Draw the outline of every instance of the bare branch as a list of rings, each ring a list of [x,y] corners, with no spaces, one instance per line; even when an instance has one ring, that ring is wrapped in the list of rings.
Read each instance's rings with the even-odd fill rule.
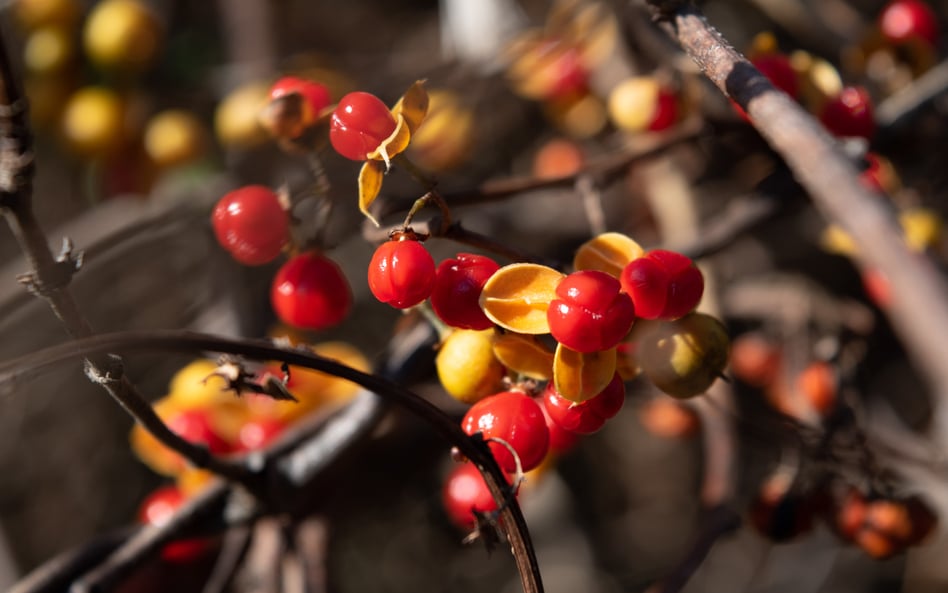
[[[749,115],[758,131],[785,160],[822,213],[849,233],[860,247],[861,265],[879,270],[891,283],[893,299],[888,313],[907,350],[939,399],[948,404],[948,365],[944,364],[944,352],[948,351],[948,290],[931,261],[910,251],[903,241],[899,227],[881,200],[858,182],[858,172],[840,147],[814,119],[786,95],[779,91],[717,32],[693,5],[687,2],[650,0],[660,17],[669,21],[680,44],[718,88],[736,101]]]

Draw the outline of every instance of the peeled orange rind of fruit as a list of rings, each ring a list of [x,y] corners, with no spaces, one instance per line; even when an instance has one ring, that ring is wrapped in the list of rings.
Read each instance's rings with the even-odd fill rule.
[[[420,80],[415,82],[398,101],[391,111],[397,121],[400,115],[404,120],[410,134],[413,134],[421,124],[425,118],[429,107],[429,97],[427,92],[424,88],[424,81]]]
[[[386,168],[385,164],[379,161],[369,160],[363,163],[358,179],[359,191],[359,210],[377,226],[379,226],[378,220],[369,212],[369,208],[380,192]]]
[[[550,332],[547,316],[547,308],[556,295],[555,290],[564,275],[553,269],[542,265],[526,263],[519,263],[506,266],[494,273],[484,286],[479,302],[482,309],[490,320],[505,329],[522,334],[544,334]]]
[[[603,391],[614,377],[616,366],[616,348],[588,353],[582,353],[574,351],[560,344],[557,348],[554,358],[554,384],[557,391],[561,396],[571,401],[579,403],[588,400]]]
[[[494,355],[504,366],[513,371],[528,378],[538,380],[549,380],[553,375],[554,354],[534,337],[511,333],[494,336],[493,347]]]
[[[585,243],[578,248],[574,257],[573,264],[575,270],[592,270],[601,271],[614,277],[619,278],[624,267],[633,260],[644,255],[645,251],[637,242],[622,233],[608,232],[596,236]]]

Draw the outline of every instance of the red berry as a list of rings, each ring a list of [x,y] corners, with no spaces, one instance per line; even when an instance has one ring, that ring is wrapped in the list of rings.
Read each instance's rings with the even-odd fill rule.
[[[677,121],[678,115],[678,107],[677,96],[671,91],[665,88],[660,88],[656,101],[655,112],[652,120],[647,129],[653,131],[660,131],[670,127]]]
[[[352,92],[342,98],[332,114],[330,126],[330,141],[333,147],[340,155],[353,160],[365,160],[368,154],[376,150],[396,129],[396,121],[389,109],[378,97],[365,92]]]
[[[892,43],[898,44],[918,37],[933,46],[937,45],[939,34],[938,20],[936,14],[928,4],[919,0],[892,0],[881,12],[878,19],[879,28],[884,36]]]
[[[669,275],[665,268],[659,261],[645,257],[639,257],[630,262],[622,271],[620,278],[622,288],[631,298],[634,304],[636,316],[645,319],[658,319],[665,308],[668,293]]]
[[[275,193],[267,187],[256,185],[250,185],[228,193],[217,203],[212,214],[212,224],[217,240],[238,262],[248,265],[261,265],[270,262],[279,255],[288,238],[289,218]]]
[[[538,71],[549,77],[550,83],[545,99],[553,99],[571,97],[585,93],[587,89],[588,75],[580,53],[576,48],[554,40],[543,45],[540,50],[542,63]]]
[[[615,347],[629,331],[635,318],[635,311],[631,298],[621,290],[620,282],[606,273],[594,270],[584,270],[570,274],[559,283],[555,291],[557,296],[549,305],[547,316],[551,332],[554,338],[568,348],[580,352],[595,352]]]
[[[653,250],[627,264],[620,277],[622,289],[629,294],[635,306],[636,316],[646,319],[673,320],[682,317],[694,309],[700,301],[703,293],[704,284],[702,275],[690,258],[675,252],[664,250]]]
[[[783,91],[791,97],[796,99],[798,95],[799,85],[796,73],[792,66],[788,57],[779,53],[773,53],[771,54],[764,54],[756,57],[751,60],[752,64],[777,88]]]
[[[871,140],[876,128],[871,97],[865,89],[860,87],[845,87],[837,97],[827,102],[820,115],[820,120],[829,132],[838,137],[861,137]]]
[[[170,430],[189,442],[205,446],[213,455],[231,452],[231,447],[215,430],[212,426],[207,411],[203,410],[183,410],[170,417],[167,421],[167,425]]]
[[[460,252],[455,258],[442,261],[437,267],[433,290],[430,296],[431,305],[440,319],[450,326],[465,329],[484,330],[490,328],[493,324],[485,315],[479,305],[479,299],[484,285],[491,275],[499,269],[499,265],[493,260],[485,256]]]
[[[590,434],[599,430],[607,420],[613,417],[618,413],[625,401],[625,388],[620,376],[617,373],[604,390],[592,398],[580,403],[575,403],[562,397],[556,390],[552,381],[548,383],[542,397],[544,407],[554,422],[566,430],[579,434]]]
[[[435,281],[435,266],[433,258],[420,242],[412,239],[396,239],[382,244],[377,249],[369,265],[368,272],[368,284],[371,291],[378,300],[400,309],[411,307],[423,301],[431,294]]]
[[[153,491],[143,502],[138,511],[139,521],[145,525],[162,526],[171,520],[175,513],[187,500],[184,494],[177,486],[166,486]],[[188,539],[174,542],[166,545],[162,551],[162,559],[171,562],[188,562],[201,556],[208,548],[208,544],[205,540],[197,539]]]
[[[442,493],[442,502],[449,518],[453,524],[462,529],[472,529],[475,525],[474,510],[485,513],[496,510],[497,506],[482,476],[477,468],[473,463],[467,462],[454,468],[449,475],[444,485]]]
[[[542,395],[537,400],[543,413],[550,436],[549,445],[549,453],[552,455],[560,455],[565,453],[572,449],[578,441],[580,435],[564,428],[552,419],[546,405],[542,401]]]
[[[666,304],[660,319],[672,320],[679,318],[694,310],[700,301],[703,294],[704,283],[703,276],[690,258],[675,252],[664,250],[655,250],[648,253],[646,257],[660,262],[665,268],[669,276]]]
[[[271,99],[277,99],[285,95],[299,93],[303,97],[311,118],[316,116],[331,104],[331,95],[325,86],[316,82],[292,76],[286,76],[276,81],[271,88],[269,95]]]
[[[271,301],[273,308],[280,320],[294,327],[316,330],[323,329],[337,324],[345,318],[352,306],[352,294],[348,283],[341,269],[331,260],[316,252],[306,252],[293,257],[280,268],[274,278],[271,290]]]
[[[285,424],[276,420],[263,418],[256,418],[248,421],[241,426],[237,438],[237,450],[243,452],[257,450],[266,446],[280,435],[285,428]]]
[[[549,449],[549,433],[543,413],[536,401],[519,391],[506,391],[489,396],[473,405],[461,422],[462,429],[470,436],[480,432],[484,439],[500,438],[510,445],[519,457],[524,472],[539,466]],[[513,455],[502,443],[490,442],[489,446],[501,469],[509,473],[516,472],[516,464]]]

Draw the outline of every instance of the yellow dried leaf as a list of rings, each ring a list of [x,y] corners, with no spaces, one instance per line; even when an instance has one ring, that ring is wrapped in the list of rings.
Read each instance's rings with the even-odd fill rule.
[[[411,133],[408,125],[405,119],[402,115],[396,115],[396,127],[390,136],[384,140],[375,150],[367,155],[368,160],[383,161],[387,169],[390,165],[391,158],[405,150],[409,145],[411,138]]]
[[[409,132],[413,134],[416,129],[420,126],[426,116],[429,104],[429,97],[424,87],[425,80],[419,80],[414,83],[398,101],[391,111],[397,120],[399,115],[403,116],[408,127]]]
[[[580,246],[574,257],[573,264],[575,270],[595,270],[604,272],[616,278],[620,277],[622,271],[628,263],[644,254],[644,250],[636,241],[621,233],[609,232],[598,235]]]
[[[553,353],[534,337],[513,333],[495,335],[493,343],[493,351],[496,358],[506,367],[528,378],[539,380],[549,380],[553,375]]]
[[[480,299],[480,305],[489,319],[505,329],[522,334],[544,334],[550,331],[547,319],[547,309],[550,303],[555,297],[555,289],[564,276],[560,272],[542,265],[527,263],[518,263],[506,266],[494,273],[484,286]]]
[[[385,164],[378,161],[369,160],[365,162],[361,168],[358,181],[359,187],[359,207],[361,212],[367,217],[378,227],[379,223],[369,211],[371,205],[379,194],[385,172]]]
[[[554,359],[554,383],[557,391],[565,398],[577,403],[585,401],[600,393],[607,386],[614,376],[616,369],[616,348],[589,353],[582,353],[571,350],[560,344],[557,348]]]

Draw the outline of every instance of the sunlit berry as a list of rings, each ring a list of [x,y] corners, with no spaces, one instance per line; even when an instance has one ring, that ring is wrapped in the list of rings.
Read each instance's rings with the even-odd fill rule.
[[[314,330],[324,329],[340,323],[348,314],[352,304],[352,293],[344,274],[335,262],[316,252],[305,252],[290,259],[279,269],[273,280],[271,291],[271,302],[274,310],[281,321],[295,327]]]
[[[501,267],[493,260],[486,256],[459,252],[456,257],[442,261],[437,268],[434,284],[430,297],[432,307],[440,319],[452,327],[481,330],[490,328],[494,325],[485,315],[479,304],[479,299],[484,285],[491,275]]]
[[[275,192],[265,186],[251,185],[233,191],[225,195],[217,204],[212,213],[211,220],[217,240],[237,261],[246,265],[261,265],[271,262],[280,254],[289,237],[289,217]]]
[[[330,126],[330,141],[333,147],[340,155],[353,160],[366,160],[367,155],[375,151],[396,129],[396,121],[389,109],[377,96],[364,92],[352,92],[343,97],[332,114]]]
[[[373,295],[380,301],[400,309],[411,307],[423,301],[430,295],[435,284],[436,270],[434,260],[427,250],[419,241],[408,238],[396,239],[382,244],[376,249],[368,268],[368,285]]]
[[[489,396],[474,404],[462,420],[461,427],[469,436],[480,432],[485,440],[494,438],[503,440],[515,451],[520,460],[524,472],[536,467],[541,463],[549,448],[549,433],[543,413],[536,401],[520,391],[506,391]],[[502,443],[490,442],[489,446],[500,468],[506,472],[513,473],[517,468],[513,454]]]
[[[549,382],[542,395],[542,401],[546,410],[555,423],[567,430],[579,434],[590,434],[600,430],[607,420],[615,416],[621,408],[625,400],[625,388],[620,376],[616,374],[612,380],[604,390],[591,398],[579,403],[574,402],[562,397],[556,390],[553,381]]]
[[[622,292],[620,282],[606,273],[593,270],[584,270],[568,275],[557,286],[555,293],[557,297],[550,303],[547,313],[550,330],[555,339],[571,350],[587,353],[605,350],[616,346],[629,331],[635,318],[635,311],[632,301],[626,293]]]

